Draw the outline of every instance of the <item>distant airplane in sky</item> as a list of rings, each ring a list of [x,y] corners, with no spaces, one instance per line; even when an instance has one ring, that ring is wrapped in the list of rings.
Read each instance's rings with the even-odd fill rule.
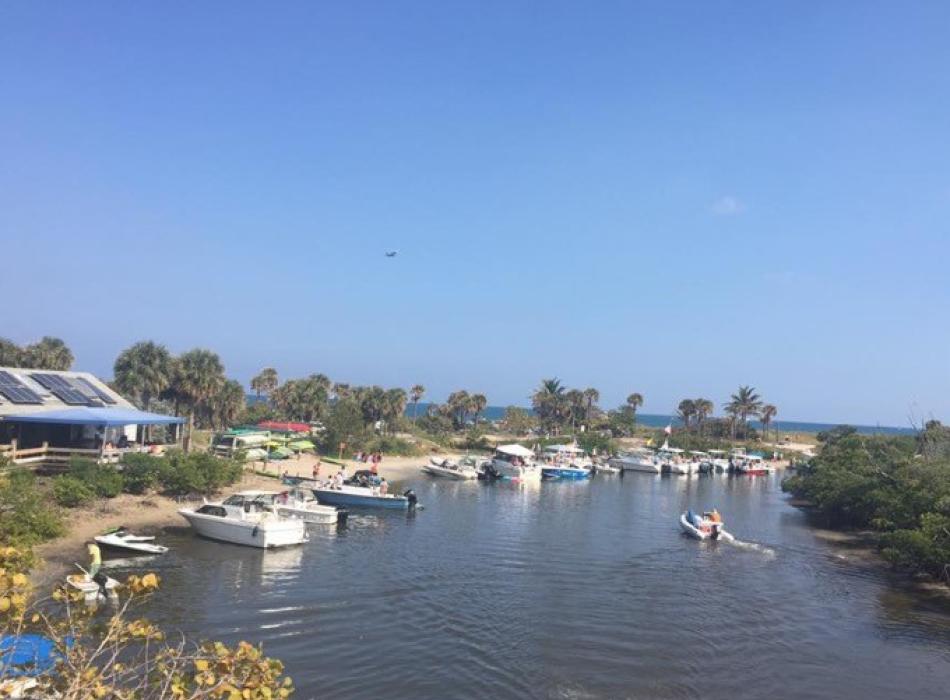
[[[396,257],[398,251],[388,251],[385,253],[386,257],[391,258]]]

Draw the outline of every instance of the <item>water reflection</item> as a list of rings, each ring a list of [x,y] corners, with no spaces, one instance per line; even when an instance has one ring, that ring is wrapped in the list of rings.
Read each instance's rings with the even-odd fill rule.
[[[947,608],[897,590],[877,567],[855,567],[818,538],[801,513],[785,504],[777,477],[674,476],[628,473],[622,478],[598,478],[576,483],[492,483],[421,481],[413,484],[425,508],[415,514],[354,512],[346,529],[314,528],[307,546],[270,553],[199,540],[186,534],[169,537],[173,552],[160,563],[164,584],[152,615],[197,634],[230,640],[245,637],[264,641],[268,652],[286,661],[303,698],[412,697],[416,698],[685,697],[759,698],[767,695],[850,698],[937,695],[950,679]],[[773,547],[777,555],[683,537],[676,522],[682,510],[716,506],[725,514],[728,529],[742,539]]]

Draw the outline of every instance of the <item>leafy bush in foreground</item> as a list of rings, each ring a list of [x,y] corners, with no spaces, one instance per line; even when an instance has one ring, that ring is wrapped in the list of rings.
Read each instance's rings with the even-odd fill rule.
[[[142,494],[159,486],[162,467],[163,458],[152,455],[136,453],[130,453],[123,457],[121,465],[125,492],[133,494]]]
[[[75,457],[70,461],[69,475],[84,482],[97,496],[105,498],[113,498],[119,495],[123,489],[123,475],[110,465],[101,465],[93,460]]]

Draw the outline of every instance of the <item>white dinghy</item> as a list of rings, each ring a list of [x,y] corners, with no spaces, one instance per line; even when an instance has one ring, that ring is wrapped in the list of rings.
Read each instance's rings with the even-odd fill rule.
[[[710,539],[717,540],[721,538],[726,539],[730,536],[725,532],[721,518],[716,510],[704,512],[701,516],[689,510],[680,516],[680,525],[684,532],[695,539],[704,540]]]
[[[95,581],[90,578],[87,572],[83,571],[83,573],[71,574],[66,577],[67,583],[72,587],[82,592],[84,599],[86,603],[95,603],[100,597],[104,597],[102,591],[102,587]],[[117,598],[117,594],[115,590],[120,585],[118,581],[110,577],[106,577],[105,589],[109,599],[113,599]]]
[[[475,467],[467,464],[460,464],[453,460],[446,458],[441,458],[431,457],[429,463],[422,467],[423,471],[433,476],[444,477],[457,480],[468,480],[477,478],[478,473]]]
[[[153,536],[144,536],[136,535],[128,531],[123,526],[94,537],[96,543],[109,549],[118,550],[124,553],[134,552],[145,555],[157,555],[164,554],[168,551],[167,547],[155,544]]]

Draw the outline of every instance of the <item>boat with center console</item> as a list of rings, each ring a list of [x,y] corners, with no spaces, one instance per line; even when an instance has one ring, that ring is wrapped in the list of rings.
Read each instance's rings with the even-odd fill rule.
[[[210,539],[237,544],[262,548],[273,548],[300,544],[309,540],[303,520],[284,517],[273,510],[275,500],[281,493],[273,491],[244,491],[232,495],[218,503],[206,502],[198,508],[182,508],[178,512],[198,535]]]

